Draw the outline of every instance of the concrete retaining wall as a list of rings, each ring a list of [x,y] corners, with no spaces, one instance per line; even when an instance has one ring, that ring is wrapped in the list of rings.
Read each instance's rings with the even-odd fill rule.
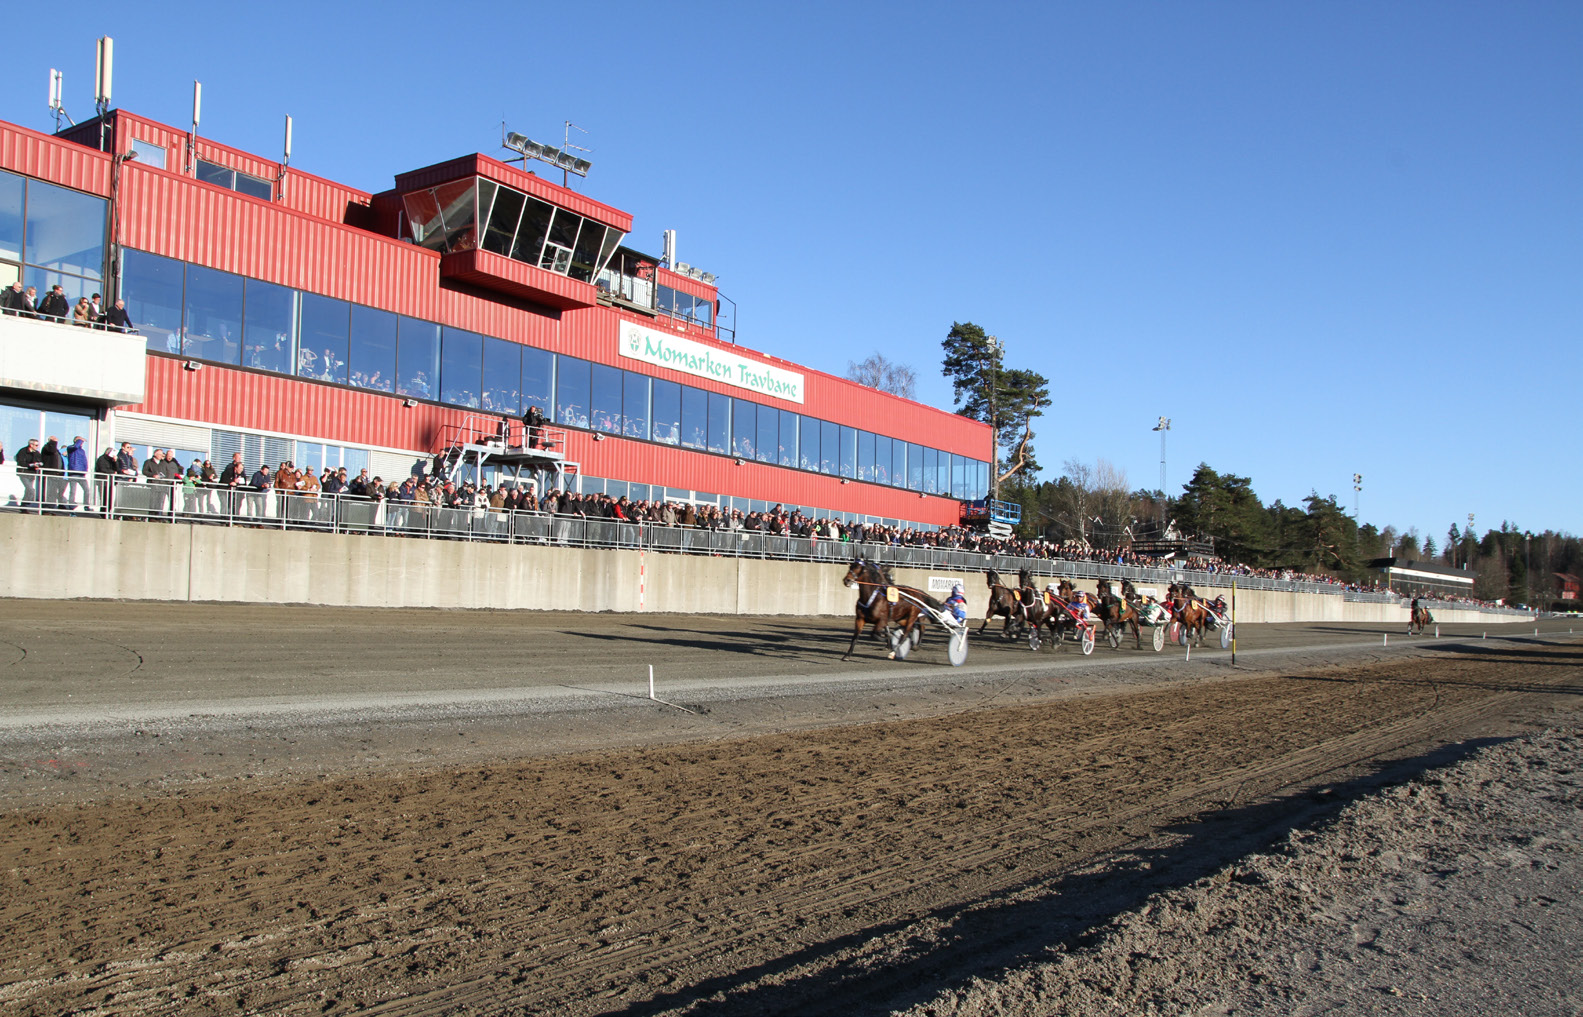
[[[37,599],[94,598],[387,607],[422,607],[737,614],[851,615],[854,594],[840,585],[841,567],[785,561],[310,533],[199,525],[113,521],[0,513],[0,596]],[[1237,591],[1237,618],[1243,622],[1341,621],[1407,623],[1407,610],[1397,605],[1346,603],[1340,595]],[[981,618],[988,599],[983,575],[904,569],[896,569],[897,581],[929,590],[931,579],[964,581],[972,616]],[[1434,609],[1438,621],[1514,620],[1509,616]],[[1203,595],[1230,594],[1228,588],[1198,587]]]

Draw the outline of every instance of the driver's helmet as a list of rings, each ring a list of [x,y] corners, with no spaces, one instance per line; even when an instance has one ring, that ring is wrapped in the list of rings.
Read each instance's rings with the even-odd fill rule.
[[[951,597],[961,597],[965,595],[964,587],[960,584],[954,584],[951,591]]]
[[[1047,584],[1046,591],[1052,593],[1058,593],[1058,584],[1052,582]]]
[[[1088,600],[1088,593],[1085,591],[1079,591],[1076,595],[1078,600],[1085,602]]]

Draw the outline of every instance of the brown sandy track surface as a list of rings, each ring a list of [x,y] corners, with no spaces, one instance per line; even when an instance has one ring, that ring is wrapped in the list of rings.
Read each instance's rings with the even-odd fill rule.
[[[1046,926],[1062,902],[1062,874],[1193,819],[1216,832],[1189,839],[1196,867],[1280,822],[1264,804],[1294,789],[1355,776],[1380,759],[1411,756],[1583,692],[1583,653],[1574,645],[1501,642],[1420,658],[1287,674],[1269,673],[1005,709],[714,742],[352,778],[188,786],[156,797],[10,811],[0,832],[0,1005],[12,1013],[342,1012],[413,1013],[876,1012],[934,990]]]

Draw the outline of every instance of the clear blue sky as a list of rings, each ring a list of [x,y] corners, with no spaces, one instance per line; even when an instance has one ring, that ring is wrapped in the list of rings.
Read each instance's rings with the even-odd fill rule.
[[[1352,505],[1351,474],[1363,472],[1362,518],[1442,536],[1450,522],[1579,530],[1583,490],[1578,397],[1583,365],[1583,3],[1126,3],[1092,4],[281,4],[247,7],[73,3],[47,26],[31,24],[0,70],[6,119],[46,129],[47,70],[63,69],[72,115],[91,113],[94,37],[116,37],[115,104],[178,125],[188,120],[192,79],[204,81],[204,134],[265,155],[278,154],[283,115],[296,118],[294,166],[373,191],[389,187],[394,173],[473,151],[497,152],[501,120],[530,137],[558,141],[567,118],[587,129],[594,169],[583,190],[636,215],[630,246],[657,253],[663,228],[678,229],[680,258],[713,272],[740,309],[740,341],[833,373],[875,348],[920,370],[922,400],[950,408],[950,388],[938,374],[939,342],[955,320],[975,321],[1009,343],[1008,363],[1048,375],[1056,403],[1036,430],[1048,477],[1067,459],[1110,459],[1140,488],[1159,482],[1158,415],[1170,415],[1169,486],[1175,491],[1198,462],[1250,477],[1261,498],[1298,503],[1312,488]]]

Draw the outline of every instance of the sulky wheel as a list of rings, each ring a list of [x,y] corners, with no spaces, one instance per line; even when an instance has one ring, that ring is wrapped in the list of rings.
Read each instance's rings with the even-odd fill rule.
[[[1108,642],[1112,649],[1119,649],[1122,633],[1120,628],[1107,625],[1106,633]]]
[[[919,644],[921,640],[923,632],[921,626],[915,625],[911,631],[910,636],[910,640],[911,648],[916,648]]]
[[[1165,627],[1157,625],[1153,627],[1151,636],[1153,648],[1155,652],[1162,652],[1166,639]]]
[[[899,632],[895,640],[894,649],[894,655],[896,660],[906,660],[913,647],[913,642],[906,632]]]
[[[1033,627],[1029,629],[1027,640],[1030,651],[1038,651],[1042,645],[1041,640],[1040,631],[1038,627]]]
[[[1086,656],[1092,654],[1095,644],[1095,637],[1093,627],[1083,627],[1081,637],[1081,645],[1082,653]]]
[[[948,659],[952,666],[959,667],[966,662],[968,650],[968,630],[964,627],[959,629],[951,630],[948,636]]]
[[[1222,649],[1229,649],[1233,637],[1232,630],[1233,626],[1228,622],[1220,627],[1220,644]]]

